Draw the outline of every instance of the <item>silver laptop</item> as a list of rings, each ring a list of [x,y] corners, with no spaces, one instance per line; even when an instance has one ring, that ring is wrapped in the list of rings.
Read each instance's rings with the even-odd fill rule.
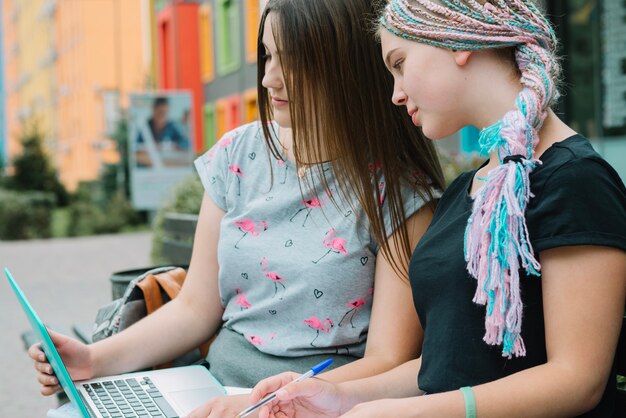
[[[159,417],[183,417],[213,397],[226,395],[225,389],[204,366],[191,366],[152,371],[132,373],[73,382],[64,364],[45,327],[6,267],[4,272],[21,305],[44,352],[68,398],[74,403],[84,418]]]

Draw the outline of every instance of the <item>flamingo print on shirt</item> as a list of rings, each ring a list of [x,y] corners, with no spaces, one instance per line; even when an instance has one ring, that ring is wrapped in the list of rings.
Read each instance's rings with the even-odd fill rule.
[[[247,339],[254,345],[258,346],[262,346],[264,343],[263,338],[259,336],[254,335],[250,335],[245,338]],[[277,333],[273,332],[267,336],[265,340],[265,344],[266,343],[272,340],[276,337],[276,334]]]
[[[239,221],[235,221],[233,224],[238,227],[241,232],[243,232],[243,236],[239,239],[235,245],[235,248],[239,249],[238,245],[244,237],[245,237],[249,234],[254,237],[258,236],[264,231],[268,230],[268,224],[264,221],[259,221],[255,226],[255,222],[248,218],[244,218],[243,220]]]
[[[282,300],[286,291],[286,287],[284,283],[285,279],[279,275],[275,272],[271,271],[267,272],[268,261],[264,256],[259,263],[263,266],[263,274],[274,283],[275,288],[275,292],[273,298],[276,296],[278,289],[278,284],[284,289],[283,294],[279,299]]]
[[[312,262],[316,264],[320,261],[330,253],[333,252],[344,255],[344,256],[348,255],[346,247],[346,241],[342,238],[333,238],[336,234],[335,230],[331,228],[326,234],[322,244],[329,249],[324,255],[317,260]]]
[[[229,136],[222,139],[219,143],[220,148],[224,150],[226,154],[227,162],[229,165],[230,163],[230,157],[228,152],[229,150],[228,149],[233,143],[237,136],[234,132],[233,134]]]
[[[247,299],[246,295],[243,293],[241,288],[237,288],[236,291],[237,295],[236,302],[241,308],[241,310],[247,309],[251,307],[253,307],[252,306]]]
[[[237,195],[240,196],[241,186],[241,178],[243,177],[243,173],[239,165],[237,164],[232,164],[228,166],[228,170],[232,173],[237,177],[238,185],[238,191]]]
[[[304,227],[307,221],[310,216],[311,212],[314,208],[321,208],[325,206],[327,199],[327,193],[322,201],[314,197],[304,200],[301,203],[305,206],[300,209],[290,218],[290,222],[293,222],[294,218],[296,218],[298,214],[305,210],[307,211],[306,215],[302,224],[302,227]]]
[[[361,307],[365,305],[369,300],[374,290],[373,288],[370,288],[368,294],[363,298],[359,298],[350,302],[345,305],[351,308],[351,309],[347,311],[339,322],[338,326],[342,326],[342,322],[347,318],[349,314],[351,314],[350,319],[350,323],[352,326],[352,328],[355,328],[353,321],[354,317]]]
[[[310,343],[311,347],[316,347],[314,344],[315,340],[319,337],[320,330],[326,333],[329,333],[331,329],[334,325],[332,320],[330,318],[326,318],[323,322],[318,317],[312,316],[307,319],[303,321],[306,325],[315,330],[316,330],[316,336]]]

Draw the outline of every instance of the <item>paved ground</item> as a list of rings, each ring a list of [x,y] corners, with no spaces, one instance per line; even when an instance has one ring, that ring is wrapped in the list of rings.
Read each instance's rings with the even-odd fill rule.
[[[99,306],[109,302],[111,298],[109,278],[112,272],[149,266],[150,238],[149,232],[82,238],[9,242],[0,240],[0,267],[8,267],[40,316],[46,322],[54,324],[69,324],[92,321]],[[33,418],[44,417],[47,410],[56,406],[56,398],[43,398],[39,393],[34,370],[25,352],[19,335],[30,327],[2,273],[0,282],[0,417],[21,418]]]

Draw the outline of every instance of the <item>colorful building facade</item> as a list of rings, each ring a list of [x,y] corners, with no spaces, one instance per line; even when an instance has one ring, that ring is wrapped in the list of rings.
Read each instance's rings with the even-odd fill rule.
[[[193,91],[195,109],[195,149],[198,153],[208,148],[227,131],[257,118],[256,67],[256,45],[260,13],[266,2],[262,0],[205,0],[201,1],[170,1],[162,4],[157,17],[157,38],[159,58],[159,87],[167,89],[184,89]]]
[[[120,109],[128,106],[127,93],[151,88],[191,91],[194,105],[194,150],[199,153],[208,148],[227,131],[257,118],[256,67],[256,43],[260,14],[267,0],[3,0],[2,7],[5,109],[5,150],[10,157],[19,151],[17,141],[21,121],[36,117],[45,133],[46,142],[60,170],[62,180],[71,190],[79,181],[97,179],[101,165],[117,158],[108,135]],[[556,26],[561,43],[564,72],[564,96],[557,110],[560,116],[577,130],[591,138],[598,149],[626,176],[626,17],[626,5],[618,1],[602,2],[595,0],[540,1]],[[458,150],[458,136],[446,144]]]

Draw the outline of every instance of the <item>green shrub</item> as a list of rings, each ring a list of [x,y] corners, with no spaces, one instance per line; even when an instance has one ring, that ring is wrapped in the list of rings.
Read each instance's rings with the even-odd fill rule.
[[[7,240],[33,239],[36,238],[49,238],[51,235],[51,222],[52,212],[55,206],[56,198],[53,193],[37,192],[20,192],[5,190],[0,190],[0,239]]]
[[[185,179],[175,187],[173,197],[164,206],[160,208],[155,217],[154,221],[152,247],[151,257],[154,264],[163,264],[167,262],[162,255],[162,242],[164,237],[163,226],[165,215],[168,213],[199,214],[202,199],[204,194],[204,189],[197,175],[192,175]]]
[[[65,206],[68,202],[68,194],[65,188],[59,181],[57,171],[44,147],[44,132],[41,131],[37,122],[33,120],[23,123],[20,140],[21,146],[21,153],[15,156],[12,161],[13,171],[13,175],[8,177],[6,185],[9,188],[21,191],[39,191],[52,193],[55,197],[55,203],[61,206]]]
[[[90,184],[84,183],[79,187],[68,209],[69,215],[69,222],[67,230],[68,236],[79,236],[119,232],[130,225],[135,225],[140,221],[138,213],[134,210],[122,191],[117,192],[108,200],[103,200],[97,184]]]

